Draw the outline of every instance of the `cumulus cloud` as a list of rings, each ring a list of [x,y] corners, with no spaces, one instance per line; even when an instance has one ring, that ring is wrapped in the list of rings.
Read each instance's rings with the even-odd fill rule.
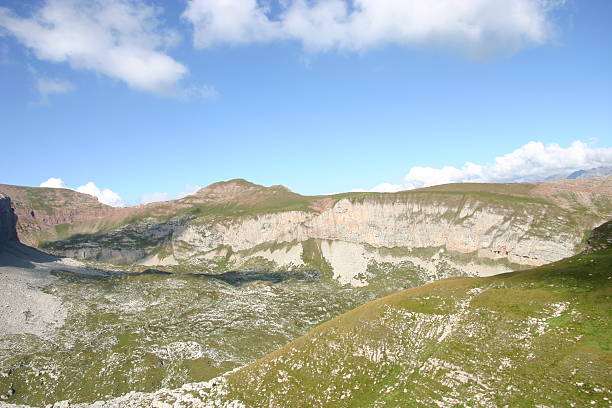
[[[404,46],[432,46],[456,50],[475,57],[512,53],[525,47],[542,44],[548,41],[554,32],[549,13],[565,0],[441,0],[433,1],[411,0],[191,0],[182,17],[193,25],[195,46],[204,48],[222,44],[243,44],[281,40],[298,40],[307,51],[315,52],[331,50],[362,51],[386,44],[396,44]]]
[[[184,18],[192,24],[194,29],[194,44],[199,47],[207,47],[220,43],[241,44],[271,40],[283,37],[282,28],[280,22],[272,22],[266,13],[270,10],[266,4],[259,3],[255,0],[191,0],[183,14]]]
[[[57,188],[65,188],[74,190],[78,192],[94,196],[102,203],[108,205],[118,207],[126,205],[125,201],[116,193],[109,189],[99,189],[94,182],[89,182],[74,189],[67,186],[61,178],[55,178],[51,177],[46,181],[40,184],[40,187]]]
[[[0,7],[0,26],[33,51],[38,59],[54,62],[66,62],[74,68],[90,70],[124,82],[135,89],[165,94],[176,93],[177,83],[187,75],[187,68],[166,54],[165,50],[177,42],[178,34],[163,27],[159,18],[160,10],[139,0],[46,0],[43,5],[30,16],[26,17],[18,16],[8,8]]]
[[[612,148],[597,148],[580,141],[575,141],[568,147],[562,147],[557,144],[546,144],[532,141],[508,154],[495,158],[494,162],[482,165],[466,162],[462,167],[444,166],[439,168],[415,166],[411,168],[404,178],[404,182],[400,184],[383,183],[375,187],[370,191],[391,192],[450,183],[473,182],[536,182],[560,176],[564,177],[576,171],[580,170],[612,165]]]
[[[184,187],[183,191],[177,194],[177,198],[182,198],[186,196],[194,194],[203,187],[198,185],[188,184],[187,183]]]
[[[84,185],[76,188],[75,190],[78,192],[91,195],[97,198],[101,203],[106,204],[112,206],[125,206],[125,203],[120,196],[116,193],[109,189],[99,189],[94,182],[90,181]]]
[[[40,187],[55,188],[68,188],[67,186],[61,178],[54,178],[52,177],[40,184]]]
[[[376,192],[395,192],[400,191],[406,189],[402,187],[402,185],[390,183],[389,183],[383,183],[376,186],[372,189],[369,191]]]

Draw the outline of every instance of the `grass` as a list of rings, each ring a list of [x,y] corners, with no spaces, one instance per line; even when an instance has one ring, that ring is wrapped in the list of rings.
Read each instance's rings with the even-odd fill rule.
[[[227,378],[227,400],[237,399],[249,406],[308,406],[312,407],[393,406],[433,406],[438,402],[456,400],[457,406],[503,406],[528,407],[536,405],[559,406],[606,406],[612,382],[609,376],[612,309],[612,250],[581,255],[535,269],[487,278],[454,278],[403,291],[369,303],[319,326],[306,335]],[[448,329],[448,335],[441,341],[441,333]],[[290,378],[288,382],[282,381],[283,373]]]
[[[204,402],[240,400],[248,406],[360,407],[365,406],[477,406],[606,406],[612,383],[609,377],[612,309],[612,250],[600,249],[541,267],[487,278],[452,278],[402,291],[362,304],[395,288],[401,278],[409,286],[419,274],[407,265],[378,270],[381,287],[343,288],[324,281],[289,279],[275,284],[255,281],[238,288],[209,277],[166,275],[118,275],[111,278],[90,278],[59,272],[60,279],[49,289],[70,307],[69,321],[54,341],[45,342],[26,336],[2,339],[3,350],[14,350],[9,354],[0,353],[0,371],[12,370],[12,375],[0,378],[1,388],[13,383],[17,392],[10,402],[42,405],[66,398],[84,402],[120,395],[131,390],[152,391],[163,386],[173,388],[187,382],[202,381],[249,362],[257,361],[226,377],[226,384],[202,396]],[[304,247],[304,260],[324,266],[319,242],[311,239]],[[213,351],[207,354],[172,351],[161,355],[158,350],[192,342],[201,345],[194,349]],[[608,224],[595,233],[590,244],[601,247],[611,238]],[[259,248],[283,250],[283,245]]]
[[[507,205],[518,204],[534,204],[548,206],[557,206],[552,202],[541,198],[535,197],[529,195],[534,186],[530,184],[510,184],[460,183],[437,186],[413,190],[402,191],[394,193],[352,192],[344,193],[333,195],[334,198],[341,199],[345,198],[355,202],[372,201],[381,203],[390,202],[412,198],[424,198],[428,200],[445,199],[454,199],[468,197],[487,202]]]

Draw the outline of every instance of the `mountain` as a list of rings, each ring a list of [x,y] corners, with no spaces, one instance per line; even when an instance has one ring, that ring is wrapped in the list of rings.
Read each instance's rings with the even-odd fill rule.
[[[113,225],[117,215],[121,214],[121,210],[102,204],[93,196],[66,189],[15,186],[0,184],[0,193],[10,198],[18,221],[16,227],[20,241],[26,244],[36,246],[46,241],[51,241],[62,238],[64,229],[69,225],[72,231],[85,232],[98,231],[106,225]]]
[[[0,228],[9,238],[0,256],[0,322],[0,388],[0,401],[40,406],[63,400],[80,403],[120,398],[115,406],[149,406],[146,399],[167,399],[159,389],[179,389],[182,385],[209,381],[223,374],[255,362],[283,346],[330,320],[373,300],[449,276],[477,276],[527,268],[576,250],[599,251],[610,239],[606,229],[598,229],[599,242],[586,243],[585,231],[610,214],[610,179],[592,179],[532,184],[473,184],[451,185],[394,194],[351,193],[307,198],[280,186],[266,187],[240,180],[216,183],[185,199],[128,208],[116,209],[84,201],[82,196],[61,190],[13,187],[19,200],[0,199]],[[467,294],[447,285],[460,279],[436,282],[448,292],[424,295],[421,319],[422,327],[459,319],[453,309]],[[510,322],[508,312],[530,319],[532,311],[510,301],[516,292],[518,301],[539,307],[541,291],[518,292],[529,287],[555,291],[542,282],[523,282],[500,294],[500,308],[478,312]],[[32,233],[31,238],[50,230],[50,239],[40,245],[61,254],[79,254],[83,260],[52,258],[16,242],[14,236]],[[184,390],[172,391],[180,401],[186,398],[184,391],[191,386],[203,406],[215,406],[216,391],[207,392],[204,385],[186,385]],[[360,341],[401,334],[354,326]],[[578,309],[596,327],[601,320],[599,303],[592,306],[598,310]],[[234,377],[228,376],[212,381],[241,400],[240,382],[230,389],[220,385]],[[474,278],[473,282],[494,282],[490,289],[502,289],[502,277]],[[481,327],[478,336],[492,344],[499,342]],[[282,398],[263,380],[252,389],[271,388],[271,398]],[[17,216],[34,210],[24,229]],[[324,360],[326,344],[316,343],[321,354],[310,355]],[[598,266],[598,251],[585,258]],[[123,265],[96,262],[85,258],[115,261]],[[157,266],[131,265],[129,259]],[[473,327],[472,320],[460,321],[462,326]],[[160,265],[173,257],[174,265]],[[568,287],[558,292],[571,296]],[[245,402],[255,398],[244,393]],[[418,340],[418,330],[409,334]],[[339,362],[342,355],[330,353]]]
[[[400,282],[372,284],[367,288],[343,288],[333,282],[324,281],[316,271],[276,272],[260,270],[232,271],[214,275],[198,274],[174,274],[151,269],[136,273],[127,272],[109,265],[88,266],[76,260],[54,257],[20,243],[17,236],[17,220],[10,198],[0,194],[0,388],[0,406],[4,408],[6,402],[41,406],[65,399],[79,402],[120,395],[133,390],[150,391],[166,386],[179,386],[187,382],[206,380],[253,361],[294,339],[316,325],[368,301],[386,294],[410,280],[410,275]]]
[[[601,167],[595,168],[588,170],[580,170],[573,173],[568,176],[567,179],[580,179],[595,178],[612,176],[612,165],[607,167]]]
[[[583,169],[575,171],[571,173],[560,173],[552,175],[541,181],[564,180],[580,179],[599,178],[608,177],[612,175],[612,166],[603,166],[597,168],[587,169]]]
[[[530,184],[453,184],[395,193],[348,193],[325,196],[302,196],[281,186],[265,187],[240,179],[212,184],[193,195],[177,200],[127,208],[111,208],[98,203],[91,197],[67,190],[0,186],[0,191],[14,198],[20,236],[23,241],[60,255],[123,265],[141,265],[140,270],[153,266],[172,272],[222,273],[230,269],[315,270],[343,284],[362,286],[383,276],[418,269],[419,280],[428,281],[447,276],[470,275],[489,275],[552,262],[577,253],[584,246],[584,237],[590,229],[612,217],[612,178],[582,180],[569,180]]]
[[[454,278],[403,291],[368,303],[318,326],[307,334],[248,366],[207,382],[187,384],[175,389],[163,389],[153,393],[130,393],[115,399],[97,402],[96,407],[188,406],[193,407],[282,407],[300,406],[317,407],[457,407],[531,407],[535,406],[576,407],[608,407],[612,391],[612,380],[609,375],[611,360],[612,283],[612,221],[594,231],[589,243],[589,252],[534,269],[484,278]]]

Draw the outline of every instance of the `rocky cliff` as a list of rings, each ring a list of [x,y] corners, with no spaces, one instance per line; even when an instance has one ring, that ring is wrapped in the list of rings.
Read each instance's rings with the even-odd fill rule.
[[[523,267],[548,263],[573,255],[583,247],[588,231],[612,217],[612,178],[586,180],[570,180],[533,184],[458,184],[397,193],[350,193],[328,196],[306,197],[292,192],[281,186],[263,187],[241,180],[217,183],[181,200],[125,209],[95,209],[93,220],[56,225],[54,229],[70,228],[74,233],[76,224],[84,232],[46,243],[46,248],[60,254],[86,259],[108,262],[216,272],[239,268],[280,269],[316,269],[345,284],[363,285],[380,274],[405,269],[419,269],[428,280],[455,275],[489,275]],[[74,216],[84,218],[82,211]]]
[[[17,235],[16,228],[17,218],[12,207],[10,198],[4,194],[0,193],[0,249],[6,242],[13,241],[17,241]]]

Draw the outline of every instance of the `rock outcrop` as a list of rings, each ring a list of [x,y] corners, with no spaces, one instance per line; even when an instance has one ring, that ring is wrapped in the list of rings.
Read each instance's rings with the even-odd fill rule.
[[[12,241],[16,241],[18,240],[16,228],[17,221],[17,217],[12,207],[10,198],[4,194],[0,193],[0,248],[6,243]]]
[[[612,220],[603,224],[597,228],[593,230],[588,240],[586,248],[584,252],[586,253],[590,253],[607,249],[612,248]]]

